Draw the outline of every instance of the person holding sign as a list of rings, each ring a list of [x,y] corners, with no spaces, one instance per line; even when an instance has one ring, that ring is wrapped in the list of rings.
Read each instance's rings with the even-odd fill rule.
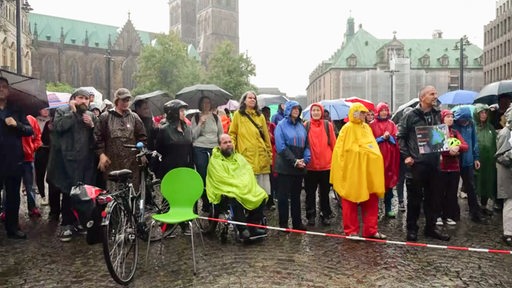
[[[404,116],[399,127],[398,135],[397,135],[400,148],[400,152],[405,164],[409,170],[409,176],[406,181],[407,189],[407,241],[417,241],[417,236],[419,228],[417,224],[420,213],[422,202],[425,201],[424,206],[424,212],[426,220],[425,228],[424,232],[425,236],[434,238],[445,241],[449,241],[450,237],[436,227],[436,220],[439,215],[440,199],[439,190],[435,183],[439,183],[439,165],[440,157],[439,152],[424,153],[420,154],[418,146],[418,141],[416,131],[416,127],[425,126],[432,126],[441,124],[440,112],[437,106],[437,102],[438,94],[436,88],[432,86],[426,86],[421,89],[419,93],[419,102],[418,106]]]
[[[456,221],[459,221],[460,217],[460,208],[458,204],[457,194],[460,175],[460,169],[459,160],[460,154],[468,150],[468,146],[459,132],[451,128],[454,121],[454,116],[452,111],[448,110],[442,110],[441,115],[443,123],[447,125],[449,130],[449,151],[442,152],[440,181],[438,181],[444,185],[440,185],[441,191],[441,199],[442,209],[440,217],[438,217],[436,224],[441,226],[445,222],[449,225],[456,225]]]

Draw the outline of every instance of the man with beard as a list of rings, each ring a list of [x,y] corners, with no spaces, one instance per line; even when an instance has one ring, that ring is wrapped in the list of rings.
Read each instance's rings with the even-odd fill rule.
[[[24,157],[22,145],[22,136],[29,136],[33,135],[33,131],[24,113],[12,105],[12,101],[8,103],[9,89],[9,81],[5,78],[0,76],[0,188],[5,188],[5,227],[8,238],[19,239],[26,239],[26,234],[19,229],[20,184],[23,170],[22,165]]]
[[[61,231],[59,237],[62,242],[66,242],[71,241],[74,231],[81,229],[76,222],[76,218],[73,214],[71,207],[70,196],[71,188],[80,182],[84,184],[95,185],[96,170],[94,166],[94,157],[95,141],[93,132],[97,122],[96,116],[90,111],[88,111],[89,101],[89,91],[82,89],[77,89],[70,97],[69,106],[58,108],[53,122],[52,139],[50,149],[50,157],[47,172],[47,180],[57,187],[62,192],[61,209],[62,218],[61,227]]]
[[[214,148],[207,168],[206,187],[207,195],[210,202],[214,204],[219,204],[225,195],[232,207],[235,221],[257,224],[260,224],[263,217],[263,209],[268,197],[267,193],[257,183],[251,166],[241,154],[234,152],[233,144],[231,138],[228,134],[222,134],[219,139],[219,146]],[[266,231],[263,229],[238,225],[241,240],[258,237],[262,237],[266,235]],[[247,210],[247,218],[245,213]]]

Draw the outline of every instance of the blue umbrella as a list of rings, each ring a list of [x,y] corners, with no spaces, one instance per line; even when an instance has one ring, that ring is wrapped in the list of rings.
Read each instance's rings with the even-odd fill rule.
[[[454,105],[463,104],[469,104],[473,103],[474,100],[478,93],[474,91],[464,90],[454,90],[456,91],[451,91],[444,94],[439,97],[439,101],[440,100],[442,104]]]
[[[343,101],[345,100],[339,99],[335,99],[333,100],[324,100],[320,101],[320,102],[326,111],[327,109],[330,113],[331,120],[342,120],[348,116],[348,114],[350,107],[350,103]],[[311,105],[310,105],[305,109],[303,111],[302,116],[304,120],[309,120],[310,118],[310,111]]]

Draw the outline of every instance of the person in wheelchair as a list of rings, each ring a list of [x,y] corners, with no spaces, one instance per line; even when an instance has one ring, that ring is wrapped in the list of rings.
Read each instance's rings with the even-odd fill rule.
[[[219,139],[219,146],[213,149],[210,161],[207,168],[206,187],[207,195],[210,202],[216,205],[220,204],[221,200],[227,197],[232,208],[234,221],[248,223],[261,224],[263,217],[263,209],[266,203],[268,196],[264,189],[258,185],[251,166],[242,155],[234,151],[233,144],[231,138],[228,134],[222,134]],[[260,228],[237,225],[241,241],[251,238],[266,236],[266,231]]]

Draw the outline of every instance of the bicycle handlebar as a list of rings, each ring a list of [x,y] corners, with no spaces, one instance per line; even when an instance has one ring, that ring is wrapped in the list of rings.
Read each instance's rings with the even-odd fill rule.
[[[147,155],[153,158],[157,158],[160,161],[162,161],[162,155],[156,151],[152,151],[147,149],[145,145],[141,142],[138,142],[138,143],[134,145],[132,144],[123,144],[123,147],[133,149],[140,151],[136,156],[138,158]]]

